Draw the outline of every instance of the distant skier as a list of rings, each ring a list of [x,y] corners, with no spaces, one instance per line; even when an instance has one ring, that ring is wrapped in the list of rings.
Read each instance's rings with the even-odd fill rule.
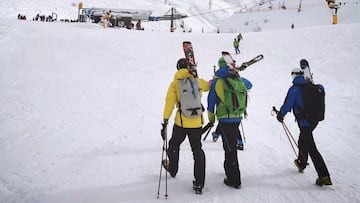
[[[107,11],[102,18],[103,22],[103,27],[106,28],[107,28],[108,24],[109,24],[109,20],[111,17],[111,11]]]
[[[241,33],[240,32],[237,36],[237,40],[240,42],[243,38]]]
[[[144,29],[141,25],[141,20],[139,19],[136,24],[136,30],[144,30]]]
[[[235,52],[236,54],[240,54],[240,49],[239,48],[240,42],[243,38],[242,34],[240,33],[239,33],[236,38],[237,39],[234,39],[233,45],[234,43]]]
[[[239,45],[239,41],[235,38],[233,42],[233,45],[235,49],[235,53],[238,54],[240,54]]]

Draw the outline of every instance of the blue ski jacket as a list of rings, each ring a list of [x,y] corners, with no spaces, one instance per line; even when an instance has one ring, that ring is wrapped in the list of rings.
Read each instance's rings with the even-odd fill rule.
[[[219,93],[216,91],[223,91],[223,88],[216,88],[218,78],[223,78],[228,77],[230,76],[229,72],[229,68],[228,66],[224,66],[219,69],[219,70],[215,72],[215,76],[213,80],[212,81],[210,89],[208,96],[208,105],[207,109],[210,113],[214,114],[215,110],[216,109],[214,108],[219,106],[221,102],[221,98],[219,97]],[[237,117],[235,118],[221,118],[220,121],[223,122],[228,123],[241,122],[242,117]],[[246,78],[240,77],[249,91],[252,87],[252,83],[248,80]],[[222,95],[224,95],[223,92]]]
[[[283,104],[280,109],[279,113],[283,116],[284,116],[289,112],[292,110],[294,115],[297,120],[299,126],[302,127],[307,127],[311,125],[307,120],[303,119],[298,119],[298,115],[300,114],[300,110],[304,108],[304,106],[302,98],[302,92],[301,85],[303,85],[309,82],[301,75],[299,75],[294,78],[292,82],[293,84],[289,89],[287,93],[287,95]]]

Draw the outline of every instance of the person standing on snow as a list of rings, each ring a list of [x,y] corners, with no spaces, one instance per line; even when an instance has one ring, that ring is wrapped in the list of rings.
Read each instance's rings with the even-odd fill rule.
[[[227,76],[228,76],[228,72],[226,69],[229,67],[226,62],[223,58],[220,58],[218,62],[219,69],[216,73],[215,71],[215,77],[223,78]],[[237,134],[240,136],[236,138],[236,146],[238,150],[244,150],[244,143],[241,135],[239,130],[239,132],[235,134]],[[212,133],[213,141],[216,142],[221,135],[221,132],[220,125],[217,125],[215,132]],[[247,89],[248,90],[250,90],[252,88],[252,84],[250,81],[243,77],[240,77],[240,78],[245,85]],[[245,118],[246,117],[246,113],[244,113]],[[220,69],[221,69],[223,70],[220,71]],[[224,69],[222,69],[222,68],[226,68]]]
[[[103,27],[106,28],[107,28],[108,24],[109,24],[109,20],[111,17],[111,11],[108,11],[104,14],[103,19]]]
[[[282,123],[285,115],[292,110],[297,121],[300,132],[298,143],[299,151],[298,158],[294,162],[300,173],[302,173],[306,167],[308,159],[309,154],[317,172],[318,176],[315,182],[318,186],[328,185],[332,185],[332,182],[327,167],[323,158],[317,148],[313,136],[313,131],[316,127],[318,125],[318,121],[310,121],[300,117],[301,109],[305,108],[304,107],[302,96],[302,92],[301,85],[305,85],[307,83],[311,83],[311,81],[306,80],[304,76],[304,71],[300,68],[294,68],[291,73],[293,79],[292,83],[294,84],[288,90],[286,98],[277,115],[277,120]]]
[[[176,104],[177,109],[171,138],[169,141],[169,146],[167,153],[169,160],[164,160],[163,163],[164,168],[169,172],[172,177],[175,177],[178,171],[180,145],[185,140],[186,136],[188,137],[193,155],[194,161],[194,175],[193,188],[197,194],[201,194],[205,181],[205,154],[202,148],[201,138],[202,134],[201,133],[203,122],[202,114],[203,110],[201,110],[201,114],[197,117],[187,117],[181,110],[180,105],[180,82],[178,81],[188,78],[194,78],[195,73],[189,70],[187,62],[185,58],[180,58],[177,63],[177,71],[174,76],[174,79],[169,86],[166,97],[166,101],[163,114],[164,123],[166,126]],[[199,78],[195,78],[198,84],[200,93],[209,91],[209,85],[207,81]]]
[[[238,73],[235,69],[236,65],[234,60],[231,57],[229,53],[223,52],[221,57],[218,62],[220,69],[215,73],[215,77],[212,82],[208,96],[208,118],[210,123],[215,123],[215,107],[216,109],[216,116],[219,121],[218,127],[219,126],[222,137],[223,143],[223,148],[225,153],[224,168],[226,176],[224,180],[224,184],[239,189],[241,186],[241,182],[240,171],[238,161],[236,142],[237,139],[241,138],[239,127],[242,117],[242,113],[234,112],[230,112],[226,111],[227,106],[225,105],[226,99],[225,86],[229,86],[228,78],[235,78],[233,79],[242,84],[246,92],[246,85],[238,78],[240,77]],[[241,108],[245,109],[245,105],[243,103]],[[251,87],[251,84],[248,80],[249,84]]]
[[[240,32],[237,36],[237,40],[240,42],[243,38],[241,33]]]
[[[238,40],[235,38],[233,42],[233,45],[235,49],[235,53],[238,54],[240,54],[239,45],[239,40]]]

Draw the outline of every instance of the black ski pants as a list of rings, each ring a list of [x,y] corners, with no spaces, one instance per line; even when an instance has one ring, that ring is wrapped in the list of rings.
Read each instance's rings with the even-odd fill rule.
[[[298,142],[299,150],[298,160],[300,160],[300,164],[302,167],[306,167],[306,166],[308,159],[309,154],[314,165],[319,177],[330,176],[327,167],[323,158],[317,148],[313,137],[313,131],[316,127],[318,123],[317,122],[308,127],[300,127],[299,125],[300,133]]]
[[[193,155],[194,163],[194,176],[196,184],[204,185],[205,179],[205,154],[202,149],[201,136],[201,128],[184,128],[174,125],[171,139],[169,141],[169,146],[167,154],[169,158],[169,170],[170,174],[174,174],[174,176],[177,174],[178,168],[180,145],[185,139],[187,135],[188,137]]]
[[[219,123],[216,128],[215,133],[219,135],[223,134],[222,133],[220,126],[220,123]],[[240,128],[235,129],[237,130],[236,135],[238,135],[237,139],[240,139],[242,142],[242,138],[241,133],[239,129]]]
[[[219,125],[222,137],[223,145],[223,147],[225,154],[224,166],[225,174],[229,182],[233,185],[240,185],[241,183],[240,171],[239,166],[237,153],[236,142],[237,137],[241,137],[240,134],[239,128],[240,122],[232,123],[228,123],[220,122],[219,120]]]

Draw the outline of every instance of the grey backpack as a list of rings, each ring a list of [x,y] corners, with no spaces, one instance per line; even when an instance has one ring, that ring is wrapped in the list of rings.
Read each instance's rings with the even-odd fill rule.
[[[192,118],[199,117],[202,115],[203,109],[201,102],[200,88],[197,79],[193,77],[189,77],[191,78],[187,78],[179,80],[179,89],[180,93],[179,108],[182,113],[187,117]]]

